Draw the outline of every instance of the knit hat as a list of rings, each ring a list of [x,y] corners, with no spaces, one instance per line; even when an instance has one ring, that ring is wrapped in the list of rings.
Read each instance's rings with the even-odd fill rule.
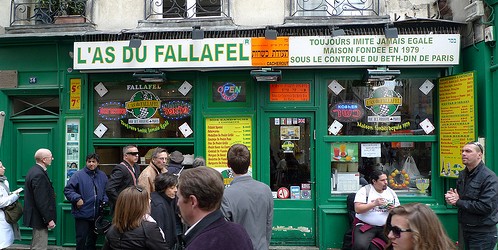
[[[169,156],[170,157],[170,161],[174,163],[181,164],[183,162],[184,158],[183,154],[181,152],[177,151],[173,151]]]

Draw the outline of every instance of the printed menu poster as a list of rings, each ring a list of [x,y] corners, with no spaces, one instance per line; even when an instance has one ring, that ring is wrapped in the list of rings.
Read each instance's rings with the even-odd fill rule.
[[[476,104],[475,95],[474,72],[468,72],[462,74],[441,78],[439,82],[440,105],[439,107],[440,121],[439,125],[440,133],[440,176],[444,177],[457,178],[459,173],[465,167],[461,160],[461,149],[465,144],[476,140],[476,124],[477,120],[475,116]]]
[[[214,168],[223,173],[223,171],[227,170],[227,150],[234,144],[243,144],[247,146],[250,152],[252,152],[252,119],[249,117],[233,117],[229,118],[206,118],[206,162],[207,166]]]

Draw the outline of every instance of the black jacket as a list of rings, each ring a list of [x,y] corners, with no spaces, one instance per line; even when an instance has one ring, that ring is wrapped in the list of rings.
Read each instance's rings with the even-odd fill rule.
[[[498,222],[498,179],[495,173],[486,167],[483,162],[480,162],[474,170],[470,174],[467,168],[466,168],[461,172],[457,181],[457,190],[459,195],[459,199],[456,204],[458,211],[458,219],[461,224],[464,231],[479,232],[489,232],[489,230],[497,231],[495,226]]]
[[[143,221],[139,227],[129,231],[120,234],[113,224],[109,230],[106,235],[103,250],[109,250],[113,249],[118,250],[146,250],[144,249],[156,250],[160,249],[162,250],[166,250],[170,249],[167,244],[163,237],[157,224],[153,222]]]
[[[121,191],[130,186],[135,185],[133,177],[128,169],[132,167],[126,162],[121,163],[116,165],[113,169],[109,178],[106,189],[106,193],[112,210],[114,209],[114,205]],[[140,167],[135,163],[133,167],[135,179],[138,183],[138,178],[140,174]]]
[[[56,202],[54,189],[47,173],[40,165],[36,164],[28,172],[25,179],[24,194],[24,201],[23,224],[26,226],[37,229],[47,228],[49,222],[52,220],[56,223]]]
[[[165,238],[167,242],[169,247],[172,248],[177,242],[177,230],[176,232],[177,223],[180,219],[177,212],[176,203],[177,199],[172,199],[166,196],[164,193],[152,192],[151,195],[151,216],[157,223],[159,227],[163,230]]]

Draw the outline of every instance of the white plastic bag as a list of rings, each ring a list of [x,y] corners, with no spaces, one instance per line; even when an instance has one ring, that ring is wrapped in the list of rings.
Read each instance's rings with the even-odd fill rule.
[[[416,165],[414,158],[411,155],[407,157],[403,165],[403,169],[408,175],[410,179],[410,186],[412,186],[415,182],[416,178],[418,178],[420,177],[420,173]]]

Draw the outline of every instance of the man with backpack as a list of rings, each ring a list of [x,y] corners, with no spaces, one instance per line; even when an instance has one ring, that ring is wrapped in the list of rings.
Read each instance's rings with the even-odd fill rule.
[[[387,175],[380,170],[373,170],[370,177],[370,184],[360,188],[356,194],[354,202],[354,207],[356,214],[353,224],[353,250],[383,249],[386,244],[387,240],[383,232],[383,228],[385,224],[390,209],[400,205],[397,195],[392,189],[387,186],[388,182]]]

